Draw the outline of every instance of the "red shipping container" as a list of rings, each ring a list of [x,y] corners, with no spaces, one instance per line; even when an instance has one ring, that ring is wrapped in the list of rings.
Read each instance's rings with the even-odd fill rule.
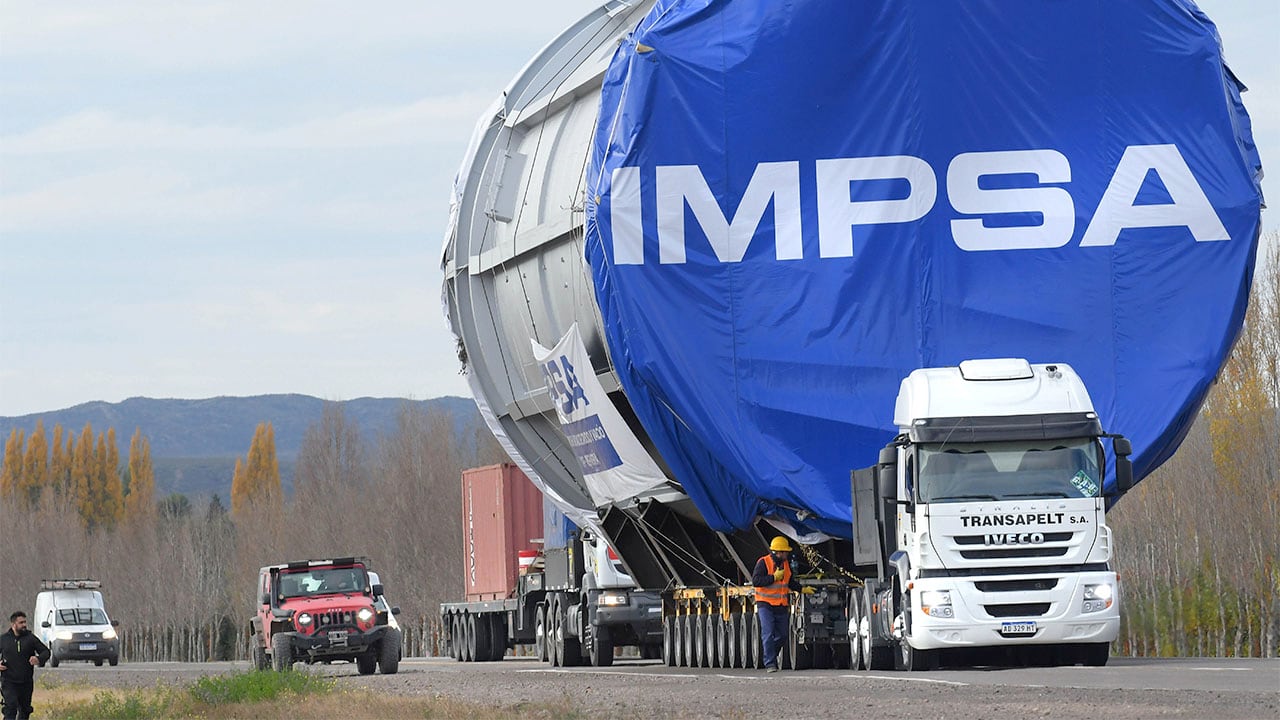
[[[511,596],[515,588],[518,575],[518,552],[537,548],[532,540],[543,537],[543,501],[541,492],[516,465],[505,463],[496,465],[465,470],[462,474],[464,587],[467,601],[502,599]]]

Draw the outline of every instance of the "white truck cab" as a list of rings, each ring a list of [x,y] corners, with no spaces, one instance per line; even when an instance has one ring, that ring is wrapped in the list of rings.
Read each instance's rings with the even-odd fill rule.
[[[62,661],[73,660],[91,661],[99,667],[106,661],[114,667],[119,662],[118,622],[109,618],[104,607],[100,581],[88,579],[42,580],[36,600],[32,631],[51,649],[50,666],[57,667]]]
[[[1105,521],[1104,472],[1107,465],[1102,438],[1112,438],[1116,456],[1116,490],[1123,493],[1132,483],[1128,440],[1104,433],[1083,382],[1070,366],[1059,364],[1032,365],[1021,359],[970,360],[957,367],[916,370],[903,380],[894,413],[900,435],[882,456],[882,469],[891,459],[896,468],[880,482],[893,482],[896,547],[891,548],[893,614],[891,631],[900,652],[897,664],[905,670],[937,665],[939,649],[1032,645],[1050,661],[1105,665],[1109,646],[1119,631],[1120,587],[1113,566],[1112,534]]]

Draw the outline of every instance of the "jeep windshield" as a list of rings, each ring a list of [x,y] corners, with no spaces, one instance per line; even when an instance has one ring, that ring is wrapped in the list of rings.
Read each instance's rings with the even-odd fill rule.
[[[921,445],[918,457],[918,479],[919,501],[924,503],[1096,497],[1102,492],[1102,476],[1099,463],[1100,453],[1097,443],[1091,437],[1071,440],[1053,440],[934,444]]]
[[[313,568],[291,571],[281,571],[278,580],[278,596],[283,599],[342,593],[362,593],[366,591],[367,581],[365,569],[358,567],[346,568]]]
[[[58,625],[104,625],[109,622],[103,610],[95,608],[67,608],[58,610]]]

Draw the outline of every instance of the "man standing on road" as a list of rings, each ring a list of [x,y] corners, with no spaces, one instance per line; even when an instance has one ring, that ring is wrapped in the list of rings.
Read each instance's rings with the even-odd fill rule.
[[[776,536],[770,544],[770,553],[759,559],[753,572],[752,583],[755,587],[754,593],[762,640],[764,665],[767,672],[776,672],[778,668],[778,658],[783,643],[787,641],[789,622],[789,594],[792,590],[808,593],[814,592],[813,588],[803,586],[793,578],[789,559],[792,548],[786,537]]]
[[[10,630],[0,635],[0,692],[3,698],[3,719],[8,720],[22,720],[32,715],[32,698],[34,686],[34,668],[45,663],[50,658],[50,651],[36,636],[28,631],[26,613],[19,610],[10,615]]]

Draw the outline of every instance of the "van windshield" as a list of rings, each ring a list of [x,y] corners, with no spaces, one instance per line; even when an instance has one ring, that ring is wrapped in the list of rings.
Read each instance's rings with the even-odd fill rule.
[[[103,610],[96,608],[67,608],[57,610],[58,625],[104,625],[109,622]]]

